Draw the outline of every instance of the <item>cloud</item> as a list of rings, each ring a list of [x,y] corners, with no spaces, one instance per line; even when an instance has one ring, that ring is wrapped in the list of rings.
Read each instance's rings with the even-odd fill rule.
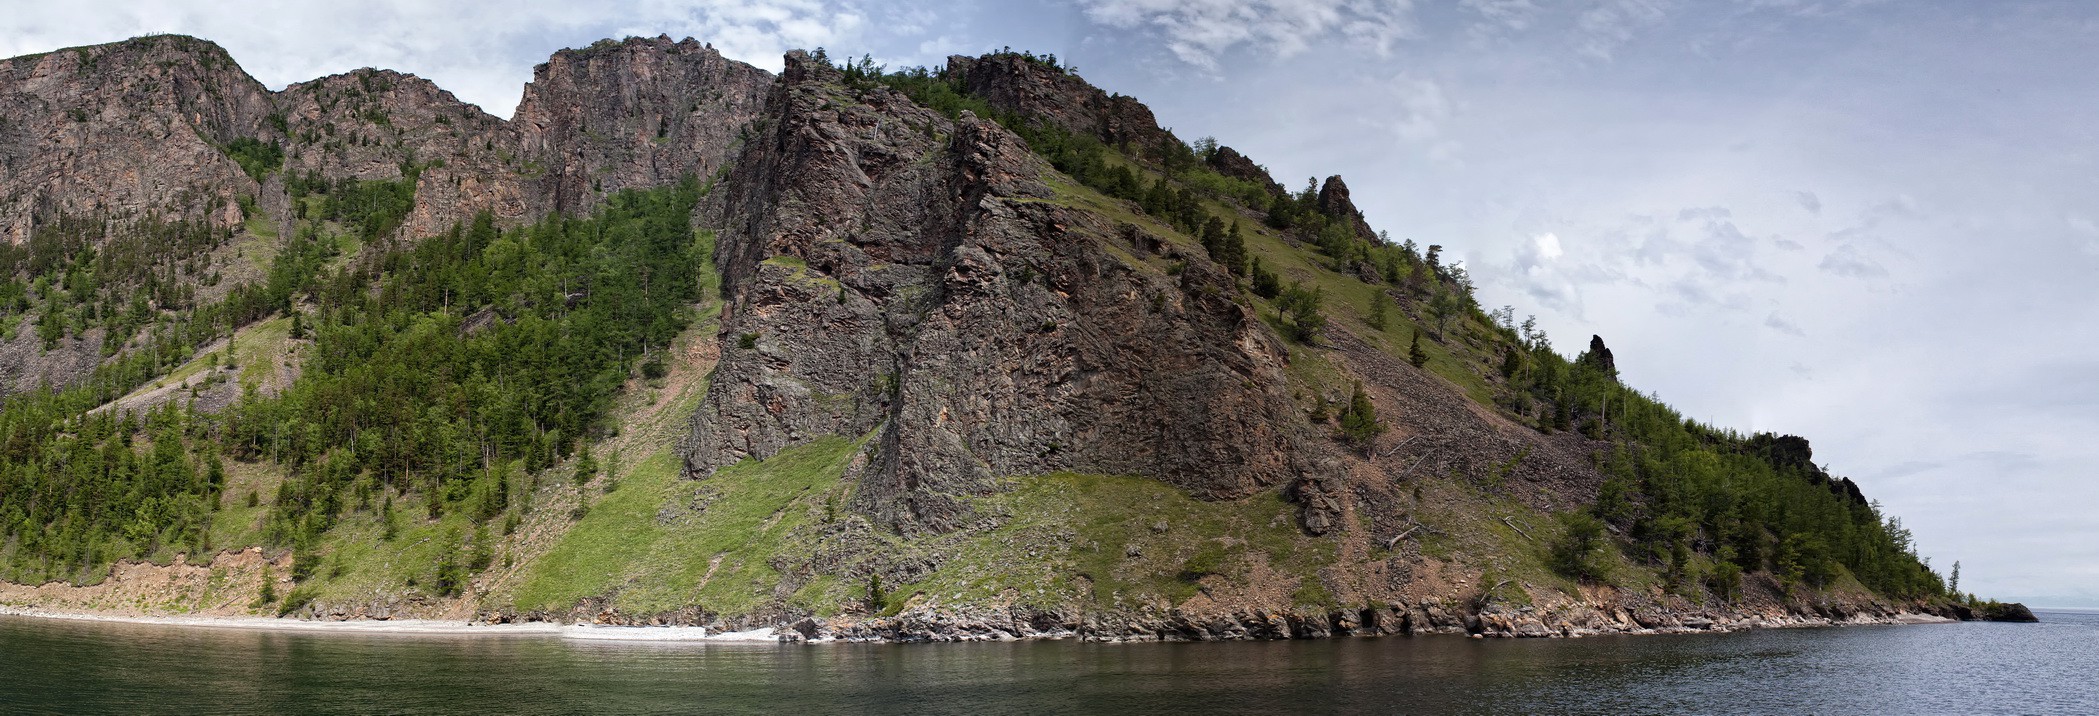
[[[1510,274],[1515,277],[1525,293],[1547,307],[1574,315],[1580,314],[1580,297],[1575,282],[1561,272],[1559,261],[1565,253],[1559,238],[1555,233],[1544,233],[1533,236],[1530,241],[1518,245]]]
[[[1887,276],[1888,272],[1883,266],[1850,243],[1843,243],[1825,257],[1818,266],[1822,270],[1845,278],[1878,278]]]
[[[1166,49],[1185,62],[1213,71],[1218,69],[1217,57],[1242,45],[1288,57],[1302,53],[1329,35],[1338,34],[1355,46],[1388,57],[1398,42],[1417,36],[1411,0],[1078,0],[1089,20],[1118,29],[1152,31],[1164,37]]]
[[[1599,0],[1578,16],[1573,41],[1578,52],[1596,59],[1607,61],[1612,59],[1616,50],[1633,39],[1643,30],[1661,22],[1666,15],[1665,0]]]
[[[1461,7],[1480,16],[1481,21],[1473,26],[1475,34],[1482,34],[1501,29],[1518,32],[1528,29],[1534,22],[1539,9],[1531,0],[1462,0]]]
[[[1764,322],[1765,326],[1784,334],[1796,337],[1805,337],[1806,333],[1796,324],[1781,317],[1779,313],[1773,311]]]
[[[1392,79],[1391,85],[1397,107],[1390,113],[1394,117],[1380,124],[1406,143],[1425,146],[1432,159],[1448,159],[1454,156],[1459,148],[1459,143],[1444,136],[1444,128],[1455,113],[1453,104],[1446,94],[1441,84],[1432,79],[1403,74]]]
[[[1808,191],[1800,191],[1796,193],[1796,198],[1800,205],[1810,213],[1819,214],[1822,208],[1822,202],[1816,194]]]

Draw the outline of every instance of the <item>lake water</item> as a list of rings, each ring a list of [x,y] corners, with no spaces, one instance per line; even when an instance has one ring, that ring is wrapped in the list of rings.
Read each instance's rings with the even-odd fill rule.
[[[2041,624],[1966,624],[1765,631],[1717,635],[1609,637],[1568,640],[1470,640],[1451,636],[1287,642],[1105,645],[1070,642],[898,645],[651,644],[578,641],[536,636],[407,636],[295,633],[0,618],[0,713],[742,713],[805,716],[834,713],[991,714],[1100,713],[1177,714],[1392,713],[2099,714],[2099,613],[2041,612]]]

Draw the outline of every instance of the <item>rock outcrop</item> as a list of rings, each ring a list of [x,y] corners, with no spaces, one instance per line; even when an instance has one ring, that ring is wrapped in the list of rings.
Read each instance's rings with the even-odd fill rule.
[[[1047,166],[998,124],[968,115],[953,123],[884,88],[856,94],[840,85],[835,69],[794,52],[762,120],[768,131],[746,147],[711,208],[721,232],[717,253],[729,302],[722,320],[723,357],[694,423],[685,462],[699,474],[746,457],[763,457],[819,435],[871,436],[856,474],[855,506],[900,531],[950,531],[972,518],[959,497],[994,490],[998,478],[1066,470],[1153,476],[1207,498],[1230,500],[1300,476],[1308,451],[1283,386],[1284,349],[1235,298],[1231,277],[1205,259],[1190,257],[1179,275],[1129,253],[1118,227],[1092,214],[1059,206],[1041,178]]]
[[[950,56],[943,76],[957,82],[971,94],[982,99],[994,109],[1047,124],[1075,134],[1094,136],[1106,144],[1124,148],[1138,155],[1157,157],[1181,142],[1171,132],[1160,128],[1151,109],[1134,98],[1105,92],[1061,68],[1027,55],[1005,52],[976,57]]]
[[[599,198],[622,189],[661,186],[691,175],[706,180],[721,170],[750,121],[757,115],[773,79],[767,71],[724,58],[712,47],[688,38],[680,43],[661,37],[602,41],[587,48],[562,50],[537,67],[513,119],[521,152],[532,164],[526,169],[543,210],[573,213],[590,211]]]
[[[1257,183],[1268,188],[1270,194],[1281,195],[1286,189],[1273,179],[1272,175],[1263,167],[1229,146],[1219,146],[1207,160],[1207,165],[1221,175],[1231,178]]]
[[[285,172],[328,179],[397,180],[410,171],[419,171],[415,205],[401,230],[409,237],[435,234],[484,210],[506,223],[516,223],[536,213],[524,191],[518,163],[504,157],[514,153],[515,137],[507,124],[420,77],[386,70],[363,69],[288,86],[274,98],[284,124],[283,137],[271,137],[285,146]]]
[[[240,69],[220,46],[182,36],[155,36],[114,44],[77,48],[0,60],[0,241],[18,244],[28,239],[36,222],[63,216],[86,216],[121,220],[156,215],[164,219],[196,219],[230,227],[242,220],[235,198],[258,192],[257,182],[219,148],[237,139],[256,136],[273,110],[268,90]]]
[[[1348,187],[1338,174],[1325,179],[1320,188],[1317,197],[1317,207],[1320,212],[1330,218],[1348,225],[1359,236],[1367,240],[1375,240],[1377,236],[1375,231],[1369,226],[1362,213],[1352,201]]]

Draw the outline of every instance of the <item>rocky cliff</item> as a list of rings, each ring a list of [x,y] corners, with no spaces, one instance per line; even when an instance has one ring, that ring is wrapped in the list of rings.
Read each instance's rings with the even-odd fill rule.
[[[623,189],[659,186],[689,175],[709,180],[721,170],[757,112],[773,80],[767,72],[723,57],[714,49],[689,38],[681,42],[659,38],[601,42],[581,50],[562,50],[536,69],[513,119],[521,154],[531,163],[529,171],[540,211],[588,212],[602,196]]]
[[[1102,217],[1057,205],[1046,165],[1001,126],[970,114],[952,122],[884,88],[848,96],[833,68],[794,52],[763,116],[764,133],[744,150],[717,196],[718,257],[729,302],[722,315],[723,358],[694,426],[686,465],[700,475],[747,457],[761,458],[821,435],[874,436],[856,473],[856,505],[897,529],[948,531],[973,518],[959,497],[989,492],[998,477],[1068,471],[1152,476],[1211,499],[1237,499],[1304,474],[1312,449],[1283,389],[1284,348],[1234,296],[1232,277],[1202,258],[1142,256],[1147,246]],[[1189,262],[1176,277],[1159,264],[1172,258]]]
[[[179,36],[162,36],[0,60],[0,239],[17,244],[27,241],[36,222],[66,215],[139,218],[151,213],[166,218],[198,218],[229,227],[241,221],[235,197],[257,193],[257,182],[220,149],[239,138],[254,136],[274,109],[267,89],[246,74],[216,44]]]

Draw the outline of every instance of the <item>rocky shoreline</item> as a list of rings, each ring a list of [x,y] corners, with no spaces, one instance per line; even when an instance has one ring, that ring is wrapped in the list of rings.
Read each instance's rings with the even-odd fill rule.
[[[914,607],[892,616],[774,619],[708,619],[692,613],[635,617],[608,611],[570,621],[543,614],[482,613],[469,620],[399,618],[371,608],[306,608],[286,617],[73,612],[23,605],[0,605],[0,615],[70,620],[245,629],[279,629],[312,632],[472,635],[550,635],[564,638],[802,643],[945,643],[1038,640],[1072,640],[1103,643],[1249,641],[1424,635],[1467,636],[1471,638],[1577,638],[1594,636],[1723,633],[1747,630],[1882,625],[1950,624],[1965,621],[2037,622],[2029,609],[2016,603],[1979,610],[1955,603],[1888,604],[1828,602],[1676,610],[1647,606],[1573,604],[1546,608],[1494,605],[1476,609],[1462,603],[1438,602],[1326,613],[1254,609],[1199,615],[1170,610],[1094,613],[1013,607]]]
[[[1957,604],[1803,603],[1796,610],[1769,606],[1677,611],[1653,607],[1576,605],[1548,608],[1491,606],[1473,610],[1462,604],[1432,603],[1324,613],[1254,609],[1196,616],[1175,610],[1098,613],[1012,608],[914,608],[892,616],[708,621],[706,628],[725,631],[775,630],[782,642],[921,643],[1071,639],[1094,642],[1143,642],[1246,641],[1439,634],[1489,638],[1577,638],[1589,636],[1718,633],[1755,629],[1954,623],[1962,621],[2024,621],[1981,614]],[[594,623],[639,627],[693,624],[695,614],[638,618],[604,611],[588,619]],[[493,614],[482,617],[487,623],[527,623],[547,619],[548,615]],[[2008,605],[2031,618],[2023,606]]]

